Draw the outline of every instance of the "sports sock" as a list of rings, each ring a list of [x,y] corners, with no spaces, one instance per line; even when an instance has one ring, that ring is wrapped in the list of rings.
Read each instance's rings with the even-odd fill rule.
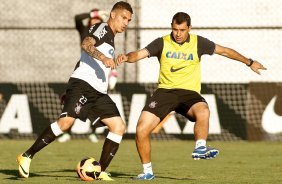
[[[100,159],[101,170],[103,171],[107,170],[106,169],[109,165],[116,153],[119,147],[120,143],[122,139],[122,136],[111,132],[109,132],[106,138],[104,143],[103,148]]]
[[[143,164],[143,172],[146,173],[144,174],[149,173],[153,175],[152,165],[151,162],[149,163]]]
[[[23,155],[24,156],[32,159],[35,154],[49,144],[55,140],[57,136],[61,135],[63,133],[59,127],[60,126],[56,123],[58,122],[54,122],[44,130],[40,136],[39,136],[35,142]]]
[[[206,146],[206,140],[202,139],[200,139],[196,141],[195,145],[195,149],[196,149],[202,146]]]

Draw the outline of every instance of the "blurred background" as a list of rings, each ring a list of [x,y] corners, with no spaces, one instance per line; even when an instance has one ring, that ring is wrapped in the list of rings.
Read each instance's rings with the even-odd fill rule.
[[[143,48],[156,38],[170,33],[170,25],[172,17],[176,12],[183,11],[188,13],[192,20],[192,32],[207,38],[218,44],[232,48],[246,56],[259,61],[268,69],[258,76],[244,65],[220,56],[204,56],[201,61],[202,71],[202,93],[209,103],[212,113],[211,118],[210,139],[215,140],[282,140],[282,79],[281,75],[282,65],[281,59],[282,55],[282,15],[281,10],[282,4],[281,0],[217,0],[213,1],[205,0],[128,0],[134,10],[133,18],[126,33],[118,34],[115,41],[116,55]],[[109,12],[116,0],[0,0],[0,134],[0,138],[7,139],[35,138],[48,124],[56,120],[61,111],[59,96],[63,91],[73,69],[80,56],[80,45],[79,34],[75,28],[74,15],[84,12],[88,12],[95,7]],[[125,64],[118,67],[118,82],[115,88],[109,92],[117,104],[128,127],[126,138],[134,137],[136,123],[142,108],[147,98],[157,87],[159,65],[156,57],[140,61],[136,64]],[[158,139],[193,139],[193,123],[178,115],[172,114],[161,130],[152,137]],[[72,132],[79,137],[90,131],[88,124],[86,128],[77,127]],[[103,135],[105,130],[97,130],[98,135]]]

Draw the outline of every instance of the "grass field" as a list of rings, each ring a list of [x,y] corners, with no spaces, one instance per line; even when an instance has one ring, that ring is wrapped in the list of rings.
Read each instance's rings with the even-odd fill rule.
[[[164,184],[169,183],[198,183],[217,184],[222,183],[226,184],[237,183],[262,183],[267,184],[282,183],[282,142],[208,142],[220,150],[220,155],[216,158],[212,160],[203,160],[195,161],[190,157],[195,143],[191,141],[152,141],[152,149],[153,169],[157,179],[147,182]],[[31,165],[30,179],[23,179],[18,177],[17,165],[15,161],[16,155],[27,149],[34,142],[29,140],[0,140],[0,183],[38,183],[42,184],[47,183],[84,183],[76,176],[75,167],[78,161],[85,156],[92,156],[99,159],[102,142],[94,144],[87,140],[75,140],[65,143],[61,143],[55,142],[45,148],[37,155],[34,158]],[[136,150],[134,140],[124,140],[119,151],[108,169],[116,183],[144,183],[141,181],[135,181],[130,178],[138,174],[143,170]],[[102,181],[92,181],[95,183],[107,183]]]

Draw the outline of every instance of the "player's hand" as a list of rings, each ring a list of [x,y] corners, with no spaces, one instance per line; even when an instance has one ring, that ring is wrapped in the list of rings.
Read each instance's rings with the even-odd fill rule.
[[[255,72],[260,75],[260,73],[261,75],[260,70],[267,70],[267,68],[265,68],[262,64],[255,60],[254,60],[253,64],[249,67]]]
[[[123,64],[122,63],[127,61],[128,59],[128,57],[127,56],[123,54],[119,54],[117,58],[116,57],[116,61],[117,65]]]
[[[104,21],[102,22],[106,22],[109,15],[109,13],[105,11],[101,10],[98,11],[98,16]]]
[[[107,68],[116,69],[116,65],[113,59],[106,57],[102,60],[103,63]]]
[[[93,18],[97,18],[102,19],[103,22],[106,22],[108,17],[109,17],[109,13],[105,11],[101,10],[96,10],[95,8],[95,10],[90,12],[90,17]]]

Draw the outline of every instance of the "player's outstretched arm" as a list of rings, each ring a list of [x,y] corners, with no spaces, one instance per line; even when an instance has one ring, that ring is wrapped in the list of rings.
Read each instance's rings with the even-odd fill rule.
[[[127,55],[126,53],[126,57],[123,57],[128,59],[123,61],[125,62],[132,63],[134,63],[149,56],[149,51],[148,53],[147,49],[142,49],[137,51],[131,52],[130,51]]]
[[[258,61],[247,58],[238,52],[230,48],[224,47],[217,44],[216,43],[215,53],[229,58],[235,60],[239,61],[245,64],[251,68],[252,70],[258,74],[260,74],[260,70],[266,70],[266,68],[259,62]]]
[[[125,62],[132,63],[136,62],[140,60],[149,56],[149,54],[147,50],[146,49],[142,49],[137,51],[131,52],[129,52],[129,53],[125,55],[126,54],[121,54],[116,58],[116,62],[118,66],[119,65]]]
[[[142,49],[137,51],[131,52],[130,52],[127,54],[126,55],[122,54],[118,55],[117,60],[116,58],[116,63],[119,65],[123,63],[124,62],[133,63],[138,61],[149,56],[149,54],[147,50],[146,49]]]

